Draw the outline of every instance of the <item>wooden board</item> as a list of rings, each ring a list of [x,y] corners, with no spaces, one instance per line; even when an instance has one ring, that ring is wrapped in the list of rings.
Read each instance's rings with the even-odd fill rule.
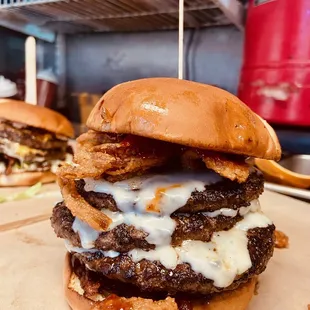
[[[0,203],[0,231],[6,230],[17,225],[23,225],[23,221],[27,219],[34,218],[43,218],[47,219],[51,213],[53,208],[57,202],[61,201],[62,199],[59,189],[56,183],[49,184],[43,185],[39,193],[34,197],[30,199]],[[27,187],[18,187],[16,188],[0,188],[0,196],[6,196],[11,195],[15,193],[23,192]]]
[[[310,204],[302,202],[286,196],[270,192],[265,192],[260,199],[264,211],[274,222],[278,230],[285,232],[289,237],[290,245],[288,249],[275,249],[275,253],[268,266],[266,271],[260,277],[259,295],[254,297],[249,310],[308,310],[307,305],[310,304],[310,220]]]
[[[62,293],[62,268],[65,251],[64,245],[62,240],[56,238],[49,221],[46,221],[18,229],[0,233],[0,243],[1,247],[0,264],[0,309],[37,310],[57,310],[68,309]]]
[[[62,290],[62,266],[65,252],[63,241],[56,238],[48,220],[39,223],[0,233],[1,254],[0,259],[0,309],[47,310],[69,310],[64,300]],[[277,249],[266,271],[260,278],[259,294],[254,297],[248,310],[307,310],[307,306],[310,302],[310,249],[309,245],[310,235],[310,205],[275,193],[267,192],[260,197],[263,209],[274,221],[278,228],[287,234],[290,239],[290,249]]]

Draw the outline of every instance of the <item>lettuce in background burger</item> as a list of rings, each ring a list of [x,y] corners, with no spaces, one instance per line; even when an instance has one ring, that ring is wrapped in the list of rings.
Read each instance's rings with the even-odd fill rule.
[[[20,101],[5,99],[0,99],[0,186],[28,186],[40,182],[45,183],[55,181],[55,171],[63,160],[64,161],[70,157],[71,150],[68,146],[68,139],[74,136],[73,128],[70,122],[62,115],[50,109],[38,106],[31,105]]]
[[[104,95],[94,108],[87,121],[89,131],[79,137],[73,165],[64,165],[57,172],[64,201],[55,205],[51,222],[57,236],[64,239],[68,251],[64,271],[64,288],[68,303],[74,310],[103,309],[129,309],[236,310],[246,309],[253,295],[258,275],[264,271],[273,253],[275,228],[271,220],[262,213],[258,199],[263,190],[264,183],[262,174],[248,163],[247,158],[254,157],[279,160],[282,150],[273,129],[232,94],[212,86],[170,78],[150,78],[123,83],[113,88]]]

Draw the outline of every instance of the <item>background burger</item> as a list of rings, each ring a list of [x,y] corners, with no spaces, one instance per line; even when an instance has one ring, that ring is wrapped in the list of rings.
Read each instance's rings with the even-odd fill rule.
[[[55,171],[58,167],[61,161],[65,160],[71,151],[68,147],[68,138],[73,137],[74,133],[72,126],[68,120],[60,114],[52,110],[42,107],[31,105],[20,101],[1,99],[0,102],[0,186],[25,186],[32,185],[38,182],[47,183],[55,180]]]
[[[69,253],[66,259],[64,272],[65,292],[68,302],[74,310],[95,309],[245,309],[253,296],[258,275],[265,270],[274,248],[274,224],[261,212],[258,197],[263,191],[263,179],[261,173],[247,163],[248,156],[278,160],[282,151],[274,132],[271,128],[236,97],[225,91],[215,87],[173,78],[154,78],[134,81],[118,85],[105,94],[92,111],[87,122],[89,131],[79,137],[73,165],[64,165],[57,172],[64,201],[54,207],[51,223],[58,237],[64,238]]]

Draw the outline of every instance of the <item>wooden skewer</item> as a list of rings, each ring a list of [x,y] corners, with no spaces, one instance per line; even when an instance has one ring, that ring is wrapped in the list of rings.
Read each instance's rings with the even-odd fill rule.
[[[25,69],[26,77],[25,81],[26,87],[26,92],[25,101],[30,104],[37,105],[37,91],[36,70],[36,42],[34,37],[29,37],[26,39],[25,46]]]
[[[21,220],[16,221],[0,225],[0,232],[8,231],[11,230],[26,226],[30,225],[47,220],[51,217],[51,213],[47,213],[49,214],[44,214]]]
[[[179,0],[179,27],[178,31],[179,37],[178,47],[179,47],[178,66],[178,77],[179,79],[183,79],[183,53],[184,33],[184,0]]]

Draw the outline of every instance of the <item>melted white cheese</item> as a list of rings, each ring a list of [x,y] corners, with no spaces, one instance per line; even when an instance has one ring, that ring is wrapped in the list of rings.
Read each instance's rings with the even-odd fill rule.
[[[111,230],[123,223],[134,226],[137,230],[138,229],[145,231],[149,235],[145,238],[148,243],[158,246],[165,245],[169,245],[171,242],[171,237],[175,229],[176,225],[175,221],[168,216],[164,216],[160,217],[152,214],[137,214],[132,212],[128,213],[114,212],[104,209],[102,211],[112,219],[112,222],[109,227],[107,231]],[[78,233],[81,243],[82,248],[89,249],[94,248],[94,243],[99,236],[99,232],[95,230],[86,223],[77,218],[76,217],[73,223],[72,228],[74,232]]]
[[[239,209],[239,213],[242,217],[243,216],[248,213],[251,212],[255,212],[260,210],[261,208],[260,203],[258,199],[256,199],[252,201],[251,202],[250,206],[246,207],[242,207]]]
[[[67,240],[65,240],[65,246],[68,252],[73,253],[71,252],[80,253],[93,253],[100,252],[106,257],[114,258],[120,255],[120,253],[112,250],[108,251],[99,251],[96,249],[87,249],[76,247],[75,247]]]
[[[233,217],[237,216],[238,212],[238,210],[235,210],[227,208],[221,208],[221,209],[210,212],[203,212],[204,215],[211,217],[216,217],[220,215],[226,216],[229,217]]]
[[[261,227],[266,227],[273,223],[265,215],[259,212],[249,213],[231,229],[227,231],[223,231],[214,233],[210,242],[206,242],[189,240],[183,241],[182,246],[173,248],[172,246],[161,247],[151,251],[146,251],[139,249],[134,249],[128,253],[136,263],[143,259],[147,259],[151,261],[158,261],[166,267],[173,270],[178,264],[185,263],[190,264],[192,269],[197,273],[201,273],[205,277],[214,281],[214,285],[218,287],[226,287],[230,285],[238,274],[240,275],[249,269],[252,265],[247,246],[248,245],[247,230],[252,228]]]
[[[37,161],[42,160],[40,161],[44,161],[44,157],[41,157],[46,155],[47,151],[31,148],[29,147],[16,142],[11,141],[5,138],[0,138],[1,148],[5,154],[14,158],[17,158],[21,160],[27,155],[33,154],[34,155],[38,155]]]
[[[260,204],[258,199],[256,199],[250,202],[252,203],[248,206],[239,208],[239,210],[240,211],[227,208],[221,208],[221,209],[210,212],[203,212],[204,215],[211,217],[216,217],[220,215],[222,215],[228,217],[236,217],[239,211],[239,215],[243,216],[250,212],[255,212],[260,210]]]
[[[131,179],[113,183],[108,182],[104,180],[96,180],[89,178],[85,178],[85,190],[108,194],[112,195],[119,209],[124,212],[149,213],[155,213],[161,215],[169,215],[186,204],[193,191],[204,191],[206,186],[223,180],[218,174],[211,172],[207,173],[178,173],[166,175],[157,175]]]
[[[80,238],[82,248],[86,249],[90,249],[94,247],[94,242],[99,236],[99,232],[90,227],[88,224],[80,220],[80,219],[76,217],[73,223],[72,228],[74,232],[78,233],[78,234]]]
[[[112,221],[112,222],[106,231],[109,231],[122,224],[130,225],[149,234],[145,239],[148,243],[160,246],[170,245],[171,241],[171,237],[175,229],[176,225],[175,221],[170,216],[166,215],[160,216],[153,213],[140,213],[130,212],[126,213],[120,212],[113,212],[106,209],[100,210],[107,215]],[[90,227],[87,223],[83,222],[76,217],[73,226],[73,231],[79,234],[81,242],[83,248],[89,249],[94,247],[94,241],[99,237],[99,232]],[[224,208],[211,212],[204,212],[203,214],[207,216],[214,217],[221,215],[233,217],[237,215],[239,211],[226,208]],[[250,206],[241,208],[239,214],[243,216],[249,213],[258,211],[260,207],[258,200],[252,201]]]
[[[129,252],[128,253],[134,262],[138,262],[142,260],[142,259],[146,259],[152,261],[160,261],[161,264],[168,269],[173,269],[177,266],[178,260],[179,262],[177,251],[172,246],[168,245],[166,246],[156,247],[156,249],[154,250],[145,251],[140,249],[134,249]]]
[[[165,245],[157,246],[155,250],[146,251],[139,249],[134,249],[127,253],[135,263],[145,259],[152,261],[159,261],[162,265],[171,270],[175,269],[178,264],[188,263],[196,273],[200,273],[205,277],[214,281],[214,285],[218,287],[227,287],[232,283],[236,276],[246,272],[252,265],[249,253],[247,248],[248,244],[247,230],[258,227],[266,227],[273,223],[264,214],[259,211],[253,211],[246,214],[243,219],[236,224],[233,228],[227,231],[222,231],[214,233],[210,242],[206,242],[190,240],[183,241],[182,245],[175,248],[169,245]],[[83,249],[71,247],[66,241],[67,250],[71,252],[96,252],[96,249]],[[117,257],[120,253],[113,251],[100,251],[104,256],[111,257]],[[90,238],[83,241],[89,246]],[[259,204],[253,203],[252,205],[258,208]],[[82,224],[78,227],[85,227]]]
[[[145,240],[151,244],[158,245],[169,245],[171,242],[171,237],[175,229],[176,225],[175,221],[171,217],[167,215],[162,216],[158,216],[153,214],[142,214],[131,212],[128,213],[114,212],[104,209],[101,210],[112,219],[112,223],[110,225],[108,231],[123,223],[134,226],[137,230],[138,229],[145,231],[148,235]]]
[[[139,262],[143,259],[158,261],[167,268],[173,270],[179,264],[188,263],[195,272],[200,273],[205,277],[214,281],[214,285],[220,287],[227,287],[232,283],[236,276],[241,274],[248,270],[252,265],[248,249],[247,231],[252,228],[261,227],[266,227],[272,223],[267,217],[260,212],[260,206],[258,200],[253,201],[250,206],[241,208],[237,211],[226,208],[211,212],[204,212],[206,216],[215,217],[221,215],[233,217],[239,214],[245,217],[230,230],[217,232],[213,234],[210,242],[187,240],[183,242],[181,246],[173,248],[170,244],[172,235],[175,229],[175,222],[169,217],[173,212],[186,204],[193,191],[204,191],[206,185],[220,181],[220,177],[214,173],[200,174],[176,173],[178,174],[149,176],[113,183],[102,180],[85,179],[85,190],[109,194],[113,196],[119,209],[124,212],[112,212],[105,209],[101,210],[113,220],[108,229],[110,230],[123,223],[133,226],[148,233],[147,242],[157,245],[154,250],[146,251],[139,249],[133,249],[127,253],[134,262]],[[95,252],[94,243],[99,234],[85,223],[75,219],[73,230],[79,234],[81,240],[82,250],[71,247],[71,251],[90,251]],[[114,251],[100,252],[107,257],[116,257],[121,254]]]

